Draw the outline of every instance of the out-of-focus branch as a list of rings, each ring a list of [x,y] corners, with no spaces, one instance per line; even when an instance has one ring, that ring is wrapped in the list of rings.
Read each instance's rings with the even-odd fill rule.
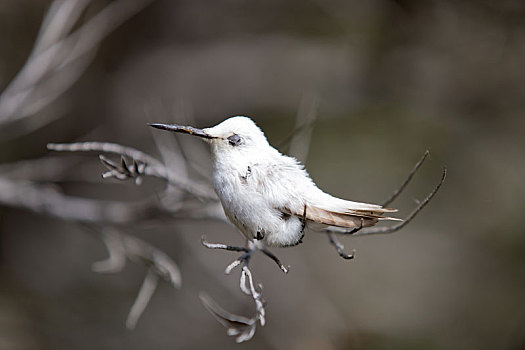
[[[119,180],[124,180],[132,178],[135,179],[135,184],[140,185],[143,180],[142,176],[146,175],[145,170],[147,166],[145,163],[140,163],[133,159],[131,166],[127,163],[125,156],[121,156],[121,161],[118,163],[111,160],[102,155],[99,155],[99,159],[104,166],[109,170],[102,174],[102,176],[104,179],[113,177]]]
[[[44,17],[40,30],[31,54],[29,58],[33,57],[62,39],[67,35],[82,13],[91,1],[92,0],[72,0],[70,1],[58,0],[53,1]]]
[[[71,169],[78,165],[78,161],[71,160],[67,161],[62,157],[45,157],[43,158],[39,158],[8,163],[0,165],[0,175],[13,179],[37,181],[42,182],[52,182],[50,183],[61,181]]]
[[[305,163],[309,152],[311,138],[313,125],[317,117],[317,112],[319,104],[319,99],[317,95],[312,93],[306,93],[301,100],[297,114],[295,126],[290,141],[289,152],[288,150],[289,155],[296,157],[300,162]]]
[[[13,180],[0,176],[0,204],[32,211],[71,221],[100,223],[123,224],[138,222],[169,215],[158,203],[157,199],[138,202],[128,202],[106,201],[75,197],[66,195],[49,186],[37,185],[30,182]]]
[[[201,176],[211,182],[211,167],[204,166],[211,163],[209,161],[210,157],[209,149],[201,140],[197,140],[194,138],[184,137],[184,135],[176,134],[175,139],[178,143],[184,158],[187,164]],[[173,115],[177,115],[177,121],[184,125],[198,125],[197,121],[195,120],[192,105],[187,99],[181,98],[174,106]]]
[[[141,10],[154,0],[119,0],[111,2],[102,10],[74,31],[70,32],[91,0],[55,0],[50,7],[43,22],[32,52],[24,66],[0,96],[0,125],[16,121],[34,114],[38,112],[61,95],[77,81],[94,57],[94,52],[105,37],[126,20]]]
[[[79,152],[89,152],[96,151],[110,153],[128,157],[145,165],[141,170],[143,175],[158,177],[167,181],[172,185],[181,189],[192,195],[203,199],[216,200],[217,198],[213,190],[207,185],[190,180],[188,177],[177,177],[171,176],[169,171],[164,164],[155,158],[141,151],[128,147],[113,143],[95,142],[80,142],[82,143],[60,144],[51,143],[47,145],[48,149],[56,151]],[[113,167],[112,171],[119,171]]]
[[[313,124],[317,117],[317,111],[319,103],[319,99],[317,95],[312,93],[306,93],[302,97],[296,117],[294,129],[278,144],[278,148],[282,148],[289,144],[289,149],[288,154],[297,158],[300,162],[304,163],[306,161],[308,154]]]
[[[155,158],[141,151],[131,147],[123,146],[119,144],[106,142],[79,142],[77,143],[66,143],[64,144],[50,143],[46,145],[49,150],[67,152],[90,152],[95,151],[115,154],[129,157],[138,161],[148,164],[161,174],[157,176],[164,177],[163,173],[167,171],[162,163]]]
[[[166,167],[174,171],[168,173],[175,176],[172,172],[180,176],[188,176],[187,167],[188,160],[184,156],[181,151],[179,145],[173,135],[155,132],[152,128],[148,128],[160,154],[162,160]],[[168,113],[163,113],[163,110],[158,103],[150,103],[145,105],[144,109],[148,122],[153,122],[158,119],[163,120]]]
[[[127,328],[131,330],[135,329],[137,323],[150,301],[157,287],[160,278],[158,274],[149,269],[145,277],[138,294],[129,312],[125,323]]]
[[[130,236],[111,228],[106,228],[102,230],[102,236],[109,253],[109,259],[102,261],[93,264],[93,271],[100,273],[118,273],[125,267],[126,259],[141,263],[148,267],[148,271],[134,303],[130,310],[126,323],[127,328],[134,329],[140,317],[146,308],[158,285],[159,280],[162,279],[171,285],[176,288],[180,288],[182,284],[180,269],[174,261],[162,251],[135,237]]]
[[[255,304],[255,315],[250,318],[230,313],[222,308],[209,296],[201,291],[199,296],[203,305],[217,320],[220,323],[227,328],[227,335],[236,337],[236,342],[239,343],[250,340],[254,335],[256,330],[257,322],[264,327],[266,312],[264,307],[266,303],[262,297],[262,286],[260,283],[257,289],[254,284],[252,274],[247,266],[243,266],[240,279],[240,290],[247,295],[251,296]]]

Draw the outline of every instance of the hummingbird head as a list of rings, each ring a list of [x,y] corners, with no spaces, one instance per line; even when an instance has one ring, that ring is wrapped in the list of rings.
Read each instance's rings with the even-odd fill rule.
[[[250,118],[243,116],[235,116],[227,119],[215,126],[203,129],[199,129],[189,126],[184,126],[173,124],[164,124],[154,123],[149,125],[159,129],[190,134],[198,137],[210,144],[213,153],[229,153],[239,151],[245,151],[256,150],[269,145],[262,131]]]

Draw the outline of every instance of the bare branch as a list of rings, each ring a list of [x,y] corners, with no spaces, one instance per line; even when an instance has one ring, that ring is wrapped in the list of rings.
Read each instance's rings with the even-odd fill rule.
[[[32,52],[30,57],[48,48],[63,38],[69,33],[71,29],[91,0],[79,0],[67,1],[55,0],[49,8],[44,18]]]
[[[290,139],[289,154],[297,158],[302,163],[306,162],[309,151],[313,125],[317,117],[317,112],[319,104],[319,99],[317,95],[312,93],[305,93],[303,96],[297,113],[295,127]]]
[[[187,169],[188,161],[183,154],[176,137],[172,135],[164,133],[153,132],[153,129],[148,129],[151,133],[154,141],[165,165],[170,171],[167,175],[182,177],[187,177],[188,175]],[[149,122],[159,119],[165,119],[166,112],[161,112],[161,105],[150,103],[144,106],[144,111]],[[161,118],[157,117],[161,114]]]
[[[221,324],[227,328],[227,334],[231,336],[236,336],[236,342],[239,343],[250,340],[255,333],[258,320],[261,326],[264,326],[266,321],[265,301],[262,297],[262,286],[260,283],[257,289],[254,284],[252,274],[247,266],[243,266],[240,279],[240,288],[243,293],[252,297],[255,304],[255,315],[250,318],[233,314],[223,309],[210,297],[202,291],[199,296],[203,305]]]
[[[264,247],[263,247],[259,249],[259,250],[268,257],[275,262],[284,273],[288,273],[290,268],[290,265],[286,266],[283,264],[282,263],[278,257],[266,248]]]
[[[250,318],[230,313],[219,306],[210,296],[203,292],[200,292],[199,297],[203,305],[212,315],[217,321],[227,328],[227,334],[231,336],[238,336],[236,339],[237,343],[243,342],[252,338],[255,332],[256,326],[256,317]]]
[[[156,274],[174,287],[179,289],[182,283],[180,269],[174,261],[162,251],[146,242],[138,238],[123,233],[113,228],[106,227],[101,230],[103,240],[106,245],[109,255],[108,259],[93,264],[93,271],[101,273],[115,273],[119,272],[124,268],[126,259],[143,264]],[[93,230],[99,233],[99,230],[88,226]]]
[[[241,252],[245,252],[241,256],[228,265],[225,270],[225,274],[230,274],[233,269],[238,266],[239,266],[242,262],[243,266],[248,266],[251,258],[254,252],[258,250],[275,262],[284,273],[288,273],[290,266],[287,267],[283,265],[278,257],[276,256],[263,245],[262,241],[254,240],[255,241],[246,240],[247,247],[242,247],[234,246],[218,243],[211,243],[207,242],[203,236],[201,239],[202,244],[206,247],[210,249],[218,249],[230,251]]]
[[[134,178],[136,185],[140,185],[144,179],[142,177],[145,173],[146,163],[139,163],[134,159],[131,167],[126,163],[126,159],[121,155],[121,162],[118,164],[110,160],[102,155],[98,155],[101,162],[109,171],[102,174],[102,176],[105,180],[105,178],[114,177],[120,180],[124,180]]]
[[[73,32],[68,34],[90,1],[83,0],[56,1],[52,4],[42,24],[40,32],[30,56],[24,66],[13,80],[0,96],[0,124],[19,120],[36,113],[57,98],[73,84],[82,74],[94,57],[94,52],[102,40],[123,22],[148,5],[153,0],[121,0],[112,2]]]
[[[425,207],[438,191],[444,182],[447,174],[447,168],[445,167],[442,174],[441,180],[433,190],[404,220],[398,224],[388,227],[380,227],[366,228],[354,234],[356,236],[361,235],[382,234],[386,234],[395,232],[399,230],[412,221],[413,218]]]
[[[278,144],[277,148],[281,149],[290,143],[290,150],[289,154],[294,156],[299,160],[303,162],[306,160],[308,153],[311,136],[311,128],[317,117],[317,110],[319,102],[318,95],[310,93],[303,95],[296,118],[295,128]]]
[[[93,270],[100,273],[114,273],[122,271],[126,262],[126,258],[139,263],[143,264],[148,267],[148,271],[134,303],[130,310],[126,322],[127,328],[134,329],[140,317],[146,308],[158,285],[158,281],[162,278],[172,286],[176,288],[180,288],[182,283],[180,269],[174,261],[162,251],[152,246],[146,242],[135,237],[130,236],[111,228],[106,228],[102,230],[102,237],[109,253],[109,259],[102,261],[93,264]],[[96,228],[90,227],[93,230],[98,231]]]
[[[205,236],[201,236],[201,243],[206,247],[210,249],[221,249],[230,251],[243,252],[247,252],[250,250],[244,247],[232,246],[224,244],[218,243],[212,243],[208,242],[205,240]]]
[[[128,157],[136,161],[144,164],[141,174],[160,178],[166,180],[172,185],[177,187],[197,197],[210,200],[216,200],[217,198],[213,190],[207,185],[195,182],[187,178],[177,178],[170,176],[169,172],[165,165],[155,158],[139,150],[113,143],[99,142],[78,142],[80,143],[62,144],[49,143],[47,146],[48,149],[56,151],[77,152],[88,152],[97,151],[115,154]],[[119,178],[118,171],[112,175]],[[104,165],[109,166],[108,161]]]
[[[66,161],[61,157],[45,157],[19,161],[0,165],[0,176],[21,180],[41,181],[50,182],[56,182],[62,180],[70,170],[78,166],[78,161]]]
[[[107,259],[93,263],[92,266],[92,271],[103,274],[108,274],[121,272],[124,268],[126,264],[126,253],[123,241],[121,235],[114,233],[112,234],[105,230],[101,232],[102,234],[102,238],[108,252],[109,256]]]
[[[150,165],[155,167],[164,168],[163,163],[151,156],[141,151],[131,147],[124,146],[119,144],[106,142],[79,142],[75,143],[65,143],[61,144],[53,143],[47,143],[47,149],[60,152],[94,152],[92,151],[110,153],[118,155],[126,156],[133,159]],[[165,169],[160,172],[165,172]]]
[[[161,250],[152,246],[144,241],[137,238],[119,233],[121,236],[127,257],[131,260],[140,262],[151,268],[149,269],[175,288],[180,288],[182,283],[180,270],[173,260]]]
[[[429,150],[426,150],[422,157],[421,158],[416,164],[400,187],[395,190],[391,197],[384,201],[381,205],[381,206],[385,207],[391,203],[398,197],[408,184],[410,182],[414,175],[429,155]]]
[[[141,287],[135,301],[130,310],[128,316],[126,320],[126,327],[131,330],[135,328],[138,321],[146,308],[158,285],[159,277],[158,275],[150,270],[149,269]]]
[[[210,153],[208,147],[204,145],[201,141],[194,138],[185,137],[181,135],[175,135],[175,141],[178,143],[182,153],[182,156],[186,159],[186,163],[201,176],[206,179],[211,181],[211,170],[209,166],[207,168],[205,165],[209,164]],[[181,98],[174,106],[173,115],[177,115],[177,120],[188,125],[197,125],[194,115],[193,109],[191,104],[187,98]]]
[[[347,259],[353,259],[356,253],[355,249],[353,250],[351,254],[346,254],[344,251],[344,245],[342,244],[334,237],[333,232],[327,232],[328,237],[330,242],[336,249],[338,253],[342,258]]]
[[[243,285],[241,288],[246,294],[252,297],[256,305],[256,318],[263,327],[266,322],[266,313],[264,307],[265,301],[262,297],[262,284],[258,284],[258,289],[256,289],[253,280],[252,274],[248,267],[244,266],[242,270],[241,277],[241,281]]]
[[[75,197],[62,194],[55,189],[48,186],[38,185],[28,182],[11,180],[0,176],[0,204],[24,209],[56,217],[62,219],[72,221],[101,223],[124,224],[143,221],[165,215],[170,215],[159,206],[157,199],[137,202],[106,201]]]

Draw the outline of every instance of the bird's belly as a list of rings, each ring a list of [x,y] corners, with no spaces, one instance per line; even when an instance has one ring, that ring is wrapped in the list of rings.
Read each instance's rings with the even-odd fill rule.
[[[214,183],[215,189],[223,207],[225,213],[230,222],[236,226],[246,238],[250,240],[257,239],[263,239],[266,244],[272,246],[285,246],[294,245],[298,243],[302,237],[302,224],[298,217],[286,215],[271,205],[261,192],[257,191],[254,187],[245,184],[240,180],[232,176],[228,177],[224,176],[218,177],[214,175]]]

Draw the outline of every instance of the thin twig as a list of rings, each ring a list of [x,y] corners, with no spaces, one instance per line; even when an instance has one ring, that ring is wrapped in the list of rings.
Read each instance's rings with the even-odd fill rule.
[[[255,304],[255,315],[250,318],[230,313],[222,308],[210,297],[202,291],[199,296],[203,305],[221,324],[227,328],[227,334],[231,336],[236,336],[236,342],[239,343],[250,340],[255,333],[257,320],[261,326],[265,326],[266,320],[265,301],[262,297],[262,286],[260,283],[256,289],[253,281],[253,277],[251,272],[247,266],[243,266],[239,282],[241,291],[245,294],[251,296]]]
[[[194,138],[181,136],[176,134],[175,139],[179,144],[183,155],[186,159],[188,165],[192,167],[199,175],[208,180],[211,181],[211,168],[206,164],[209,164],[210,155],[209,148],[201,140],[197,140]],[[197,121],[194,117],[194,112],[191,104],[187,98],[181,98],[179,102],[174,107],[173,114],[177,115],[177,119],[187,125],[197,125]]]
[[[319,99],[317,95],[313,93],[305,93],[302,98],[298,110],[294,129],[289,140],[289,149],[288,154],[296,158],[303,163],[306,161],[308,155],[312,132],[312,126],[317,117],[317,112],[319,103]]]
[[[275,262],[284,273],[288,273],[290,268],[290,265],[286,266],[284,266],[278,257],[266,248],[264,247],[258,249],[260,250],[260,251]]]
[[[146,308],[158,285],[158,282],[161,278],[175,288],[180,288],[182,283],[180,270],[176,263],[166,254],[157,248],[142,240],[125,234],[113,228],[106,227],[101,231],[104,242],[109,253],[109,258],[105,260],[93,264],[93,270],[102,273],[114,273],[122,271],[126,262],[126,258],[132,261],[138,262],[148,267],[148,271],[134,303],[130,310],[126,322],[127,328],[134,329],[140,317]],[[101,230],[89,225],[84,225],[93,231],[99,232]]]
[[[260,251],[278,265],[278,266],[284,273],[288,273],[290,266],[286,266],[281,262],[279,258],[265,247],[262,242],[257,240],[253,241],[247,240],[248,249],[245,247],[233,246],[220,243],[210,243],[206,241],[204,236],[202,236],[201,241],[204,246],[210,249],[218,249],[230,251],[241,252],[245,253],[228,265],[225,270],[225,274],[230,274],[233,269],[243,263],[243,266],[248,266],[250,261],[251,257],[255,251],[259,250]]]
[[[126,252],[122,237],[122,235],[116,234],[112,234],[107,230],[102,230],[102,238],[108,252],[109,256],[107,259],[95,262],[92,265],[92,271],[103,274],[110,274],[117,273],[121,272],[124,268],[126,264]],[[97,232],[100,230],[96,230]]]
[[[380,205],[384,207],[388,205],[394,201],[401,193],[412,179],[414,175],[429,155],[429,150],[426,150],[422,157],[421,158],[416,164],[400,187],[395,190],[391,197],[384,201],[384,202]]]
[[[110,153],[118,155],[123,155],[150,165],[155,167],[164,168],[164,165],[157,159],[143,152],[132,147],[124,146],[119,144],[106,142],[79,142],[75,143],[47,143],[47,149],[60,152],[93,152],[91,151]],[[162,172],[166,171],[165,169],[160,171]]]
[[[42,22],[41,27],[32,52],[31,51],[30,57],[46,49],[63,38],[69,33],[73,26],[87,6],[88,6],[91,0],[78,0],[68,1],[54,0],[50,6]]]
[[[243,247],[233,246],[220,243],[211,243],[206,241],[205,236],[201,236],[201,243],[206,247],[210,249],[219,249],[231,251],[242,252],[246,252],[250,251],[247,248]]]
[[[347,259],[353,259],[356,253],[355,249],[353,250],[351,254],[346,254],[344,251],[344,246],[334,237],[333,232],[327,232],[328,237],[330,242],[336,249],[338,253],[342,258]]]
[[[146,308],[158,285],[159,280],[159,276],[150,269],[147,273],[137,296],[129,312],[128,316],[126,320],[126,327],[131,330],[135,328],[138,321]]]
[[[249,318],[231,313],[220,307],[210,296],[203,292],[199,292],[199,297],[203,305],[213,317],[227,329],[227,334],[230,336],[237,336],[236,341],[238,343],[251,339],[255,332],[257,319],[255,317]]]
[[[145,153],[134,148],[120,145],[115,143],[99,142],[81,142],[77,143],[65,144],[48,143],[47,148],[54,151],[79,152],[89,152],[96,151],[110,153],[128,157],[134,160],[141,162],[145,164],[143,171],[143,175],[158,177],[165,180],[171,184],[197,197],[210,200],[216,200],[217,198],[214,192],[209,186],[195,182],[187,178],[172,177],[164,164],[155,158]]]
[[[100,162],[109,170],[101,175],[104,179],[112,177],[116,178],[120,180],[124,180],[132,178],[135,179],[136,185],[140,185],[143,180],[142,176],[146,174],[145,171],[147,164],[143,163],[140,163],[135,160],[132,162],[131,166],[127,164],[125,157],[121,155],[121,159],[120,163],[114,162],[102,155],[99,155]]]
[[[403,221],[393,226],[387,227],[380,227],[366,228],[360,231],[355,233],[354,236],[377,234],[386,234],[395,232],[399,230],[412,221],[413,218],[425,207],[438,191],[444,182],[447,174],[447,168],[445,167],[442,174],[441,180],[433,190]]]
[[[77,21],[88,2],[84,1],[55,1],[50,8],[42,24],[39,36],[35,43],[34,49],[24,66],[13,80],[0,96],[0,123],[12,122],[34,114],[53,101],[71,86],[81,75],[93,59],[94,55],[81,62],[85,58],[96,49],[102,40],[123,22],[141,10],[153,0],[130,1],[126,0],[113,1],[97,14],[71,33],[67,34]],[[65,69],[74,64],[78,65],[72,70]]]

